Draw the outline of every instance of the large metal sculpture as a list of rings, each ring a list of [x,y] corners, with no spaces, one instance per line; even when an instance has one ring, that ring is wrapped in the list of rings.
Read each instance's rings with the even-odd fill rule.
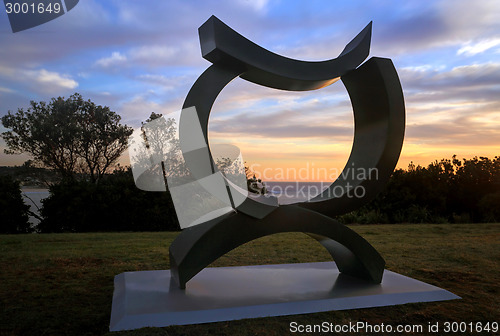
[[[204,268],[221,256],[233,249],[256,238],[280,232],[304,232],[314,238],[326,248],[336,263],[340,272],[380,284],[386,262],[368,242],[352,230],[331,218],[351,211],[370,201],[385,185],[396,165],[403,143],[405,123],[405,110],[402,90],[397,73],[390,59],[373,57],[360,66],[369,54],[371,35],[371,23],[362,30],[345,48],[337,58],[320,62],[306,62],[283,57],[264,49],[237,33],[217,18],[213,16],[199,28],[202,56],[213,63],[195,82],[188,94],[183,107],[185,112],[194,106],[203,134],[204,148],[193,150],[191,137],[192,115],[184,112],[180,115],[179,134],[180,146],[187,166],[196,179],[203,179],[216,173],[217,168],[208,145],[208,124],[210,112],[215,100],[224,87],[237,77],[271,88],[293,91],[300,91],[320,89],[341,79],[349,94],[354,111],[355,131],[353,147],[345,169],[358,169],[375,173],[362,176],[351,174],[343,174],[323,192],[307,202],[293,205],[279,205],[275,197],[264,195],[248,195],[226,180],[225,190],[233,210],[198,225],[186,228],[170,245],[170,261],[172,280],[181,288],[185,288],[188,281]],[[363,187],[365,195],[359,198],[349,196],[349,191],[357,187]],[[334,191],[345,190],[340,194]]]

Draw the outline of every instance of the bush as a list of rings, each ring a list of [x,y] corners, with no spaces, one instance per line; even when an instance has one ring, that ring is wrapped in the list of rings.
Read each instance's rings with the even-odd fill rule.
[[[38,226],[39,232],[85,232],[108,231],[157,231],[178,230],[179,226],[173,205],[168,192],[146,192],[136,188],[130,171],[118,171],[102,180],[99,185],[84,181],[74,182],[64,182],[50,187],[50,196],[44,200],[41,212],[43,218]]]
[[[360,209],[343,215],[337,218],[341,223],[346,224],[378,224],[389,223],[387,216],[379,211],[375,210],[368,210],[364,207]]]
[[[479,201],[478,206],[481,214],[484,221],[489,222],[500,222],[500,190],[499,192],[491,193],[486,195]]]
[[[407,212],[407,216],[406,218],[408,223],[429,223],[431,218],[431,214],[430,213],[427,209],[426,207],[416,205],[412,205],[408,210]]]
[[[0,176],[0,217],[1,221],[0,228],[0,233],[14,234],[15,233],[26,233],[33,232],[28,221],[29,206],[24,203],[20,188],[19,183],[15,181],[9,176]]]
[[[352,211],[352,212],[342,215],[337,218],[341,223],[346,224],[356,224],[360,223],[360,220],[357,211]]]
[[[386,215],[381,213],[380,211],[372,210],[365,213],[361,216],[360,217],[359,223],[362,224],[381,224],[388,223],[388,219]]]
[[[410,222],[415,223],[443,223],[498,222],[500,218],[500,157],[495,157],[492,161],[486,157],[458,160],[454,155],[451,160],[444,159],[433,162],[426,167],[410,164],[407,170],[399,169],[394,171],[385,189],[366,205],[352,213],[339,218],[345,223],[375,223],[379,222],[394,223]]]

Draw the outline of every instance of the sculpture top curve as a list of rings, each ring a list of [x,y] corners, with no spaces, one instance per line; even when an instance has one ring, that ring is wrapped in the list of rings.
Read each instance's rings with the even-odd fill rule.
[[[214,64],[222,64],[228,67],[232,67],[243,70],[240,77],[251,82],[268,87],[292,91],[302,91],[318,89],[333,83],[349,71],[355,69],[368,57],[370,49],[372,22],[367,25],[356,37],[349,42],[337,58],[324,61],[307,61],[297,60],[282,56],[267,50],[254,43],[238,33],[225,24],[215,16],[211,16],[199,29],[200,43],[203,57]]]

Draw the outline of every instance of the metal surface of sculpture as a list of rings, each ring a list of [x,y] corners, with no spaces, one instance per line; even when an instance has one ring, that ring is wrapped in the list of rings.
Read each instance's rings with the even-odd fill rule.
[[[285,232],[303,232],[315,239],[325,247],[334,259],[340,272],[376,283],[382,282],[385,262],[378,252],[364,239],[346,226],[331,218],[355,210],[370,201],[384,187],[396,165],[403,143],[405,124],[405,111],[403,94],[397,73],[390,59],[374,57],[362,64],[369,54],[371,35],[371,23],[366,26],[345,48],[337,58],[320,62],[308,62],[291,59],[273,53],[253,43],[230,28],[213,15],[199,28],[202,56],[213,63],[195,82],[185,100],[179,123],[179,143],[183,158],[192,178],[198,181],[216,179],[215,184],[200,184],[211,193],[223,193],[229,209],[185,229],[169,247],[172,279],[177,286],[184,289],[188,281],[200,271],[225,253],[251,240],[271,234]],[[333,83],[340,79],[348,90],[354,112],[355,130],[353,147],[345,169],[362,169],[366,172],[375,172],[361,177],[350,174],[343,174],[323,192],[306,202],[292,205],[279,205],[276,197],[265,195],[251,195],[221,175],[217,175],[218,169],[208,144],[208,124],[210,112],[217,97],[224,87],[237,77],[270,88],[292,91],[300,91],[320,89]],[[362,187],[366,193],[361,197],[349,197],[349,191],[357,187]],[[193,140],[193,115],[201,131],[201,138]]]

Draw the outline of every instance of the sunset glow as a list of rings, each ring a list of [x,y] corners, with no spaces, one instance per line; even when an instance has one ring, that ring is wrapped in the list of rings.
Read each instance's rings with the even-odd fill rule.
[[[343,2],[223,1],[217,3],[201,1],[92,1],[84,1],[63,17],[27,31],[12,34],[5,12],[0,17],[0,115],[29,105],[30,100],[44,101],[78,92],[100,105],[108,106],[122,116],[122,122],[137,128],[153,112],[166,114],[179,110],[191,85],[210,64],[200,57],[198,27],[213,14],[246,37],[271,51],[293,58],[307,60],[324,60],[337,57],[346,44],[369,22],[374,21],[370,56],[391,58],[399,74],[404,93],[407,113],[405,142],[397,167],[406,168],[410,162],[422,165],[456,154],[459,159],[480,156],[496,157],[500,154],[500,1],[418,1],[371,3],[356,1]],[[307,92],[288,92],[261,87],[237,78],[224,89],[213,108],[209,126],[209,143],[230,143],[240,147],[244,159],[258,173],[268,172],[267,180],[332,181],[336,175],[324,172],[340,172],[346,163],[352,147],[354,122],[349,98],[341,80],[319,90]],[[0,140],[0,165],[20,165],[30,157],[3,154],[5,143]],[[128,157],[124,154],[120,164],[128,164]],[[308,172],[301,177],[299,171]],[[288,170],[290,174],[278,174]]]

